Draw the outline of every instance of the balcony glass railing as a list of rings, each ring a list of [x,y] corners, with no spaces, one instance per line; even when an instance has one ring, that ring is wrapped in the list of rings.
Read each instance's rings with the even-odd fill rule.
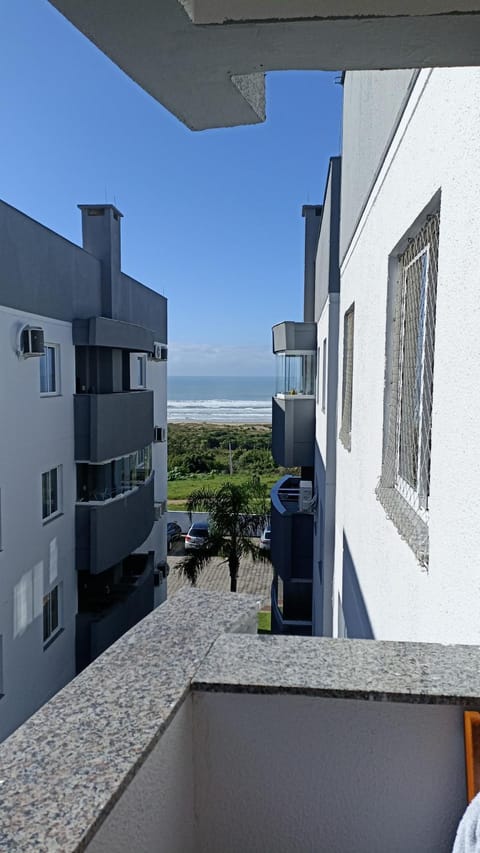
[[[315,392],[315,353],[311,352],[309,353],[281,354],[276,354],[276,395],[286,395],[293,396],[297,395],[306,396],[313,396]]]
[[[148,480],[152,472],[152,447],[149,445],[128,455],[103,464],[93,464],[81,463],[77,464],[77,502],[101,502],[113,499],[132,490]]]

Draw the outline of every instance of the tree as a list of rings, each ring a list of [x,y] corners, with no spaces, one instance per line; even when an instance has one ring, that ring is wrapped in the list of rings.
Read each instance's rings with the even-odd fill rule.
[[[210,559],[214,556],[220,555],[228,565],[230,576],[230,588],[232,592],[237,592],[237,579],[241,556],[247,555],[255,559],[268,559],[268,552],[261,551],[251,540],[267,522],[268,502],[268,492],[257,477],[248,482],[240,485],[228,481],[216,489],[201,488],[191,493],[187,503],[187,508],[190,514],[194,511],[205,511],[209,513],[209,535],[204,546],[189,552],[177,568],[195,585],[199,575]]]

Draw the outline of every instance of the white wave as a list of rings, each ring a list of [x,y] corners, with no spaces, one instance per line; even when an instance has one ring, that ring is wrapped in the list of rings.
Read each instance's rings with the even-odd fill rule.
[[[230,408],[235,409],[241,408],[258,409],[267,409],[272,407],[270,401],[232,400],[224,400],[215,399],[211,400],[183,400],[179,401],[173,400],[168,400],[168,409],[174,409],[205,408],[209,409],[218,408],[226,409]]]
[[[173,421],[198,421],[234,423],[251,422],[263,423],[271,421],[271,403],[266,401],[236,400],[196,400],[168,401],[168,420]]]

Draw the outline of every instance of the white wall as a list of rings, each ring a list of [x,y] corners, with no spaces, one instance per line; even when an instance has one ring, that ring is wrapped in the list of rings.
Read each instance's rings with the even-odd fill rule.
[[[194,715],[195,810],[198,822],[197,853],[244,853],[248,851],[276,851],[282,853],[317,851],[344,853],[450,853],[455,830],[466,804],[464,769],[463,716],[461,707],[390,703],[298,696],[194,693]]]
[[[0,739],[4,737],[72,678],[75,672],[75,614],[77,609],[74,534],[75,483],[73,406],[72,396],[75,386],[74,359],[71,324],[27,314],[0,307],[0,437],[1,542],[0,561],[0,631],[3,648],[3,696],[0,700]],[[43,327],[46,342],[60,344],[60,396],[40,397],[40,366],[38,358],[19,359],[15,353],[17,329],[26,322]],[[44,524],[42,520],[42,473],[62,464],[63,514]],[[43,596],[57,583],[61,584],[61,623],[63,631],[44,651],[42,606]]]
[[[335,599],[342,596],[343,534],[347,541],[375,638],[468,643],[480,643],[480,587],[477,568],[480,550],[480,453],[480,386],[476,376],[480,362],[480,318],[478,248],[480,222],[480,69],[422,70],[342,268],[339,353],[343,351],[343,314],[355,301],[352,443],[350,453],[338,442],[336,524]],[[382,459],[387,284],[389,255],[439,189],[441,193],[439,262],[434,377],[430,507],[430,559],[428,571],[421,567],[374,495],[381,469]],[[340,365],[338,412],[341,408],[341,369]]]
[[[88,853],[172,853],[195,853],[194,800],[194,781],[192,747],[192,704],[190,694],[150,754],[86,849]]]

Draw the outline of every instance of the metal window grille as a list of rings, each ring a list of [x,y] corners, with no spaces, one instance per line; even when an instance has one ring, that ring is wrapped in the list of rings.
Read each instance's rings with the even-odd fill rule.
[[[436,298],[438,266],[439,212],[430,216],[399,258],[398,277],[392,328],[392,348],[387,430],[382,471],[377,494],[388,514],[423,565],[428,565],[428,505],[430,481],[430,465]]]
[[[344,319],[343,362],[342,408],[342,417],[339,437],[346,449],[351,450],[352,407],[353,377],[353,352],[354,330],[354,305],[352,305],[345,314]]]

